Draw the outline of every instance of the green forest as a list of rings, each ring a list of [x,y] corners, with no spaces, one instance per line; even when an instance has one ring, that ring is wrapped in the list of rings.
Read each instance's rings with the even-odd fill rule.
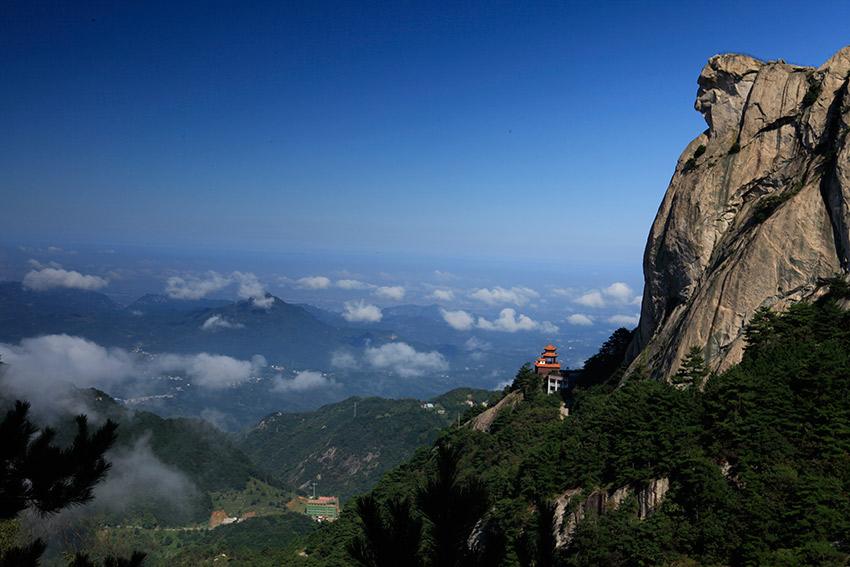
[[[346,508],[340,521],[309,536],[306,555],[295,564],[324,565],[601,565],[845,565],[850,557],[850,318],[847,286],[833,280],[831,292],[817,302],[797,304],[782,314],[760,309],[746,329],[747,348],[742,363],[719,375],[708,375],[698,348],[691,351],[671,384],[651,379],[642,371],[622,377],[624,331],[618,331],[590,363],[591,369],[608,369],[586,373],[566,401],[571,407],[570,417],[560,420],[558,396],[546,396],[536,375],[524,366],[508,390],[523,392],[523,401],[500,414],[487,434],[463,426],[446,430],[432,448],[421,449],[411,460],[387,474],[375,489]],[[587,512],[569,536],[569,544],[557,546],[553,534],[554,500],[569,490],[579,489],[566,511],[571,514],[587,496],[612,493],[629,487],[625,499]],[[669,479],[669,490],[659,505],[640,520],[636,495],[656,479]],[[433,501],[443,502],[443,510],[433,510]]]
[[[744,330],[747,346],[742,362],[721,374],[711,374],[703,361],[701,344],[692,347],[670,383],[654,379],[644,370],[625,373],[624,358],[632,333],[618,329],[586,363],[573,388],[560,395],[546,395],[541,378],[526,364],[501,394],[517,402],[501,407],[487,432],[469,426],[471,418],[493,406],[497,396],[480,404],[484,392],[455,391],[440,402],[455,409],[432,445],[422,445],[409,459],[385,473],[374,489],[348,501],[338,522],[318,526],[305,517],[285,511],[210,531],[178,525],[186,521],[202,522],[214,504],[234,512],[282,506],[287,490],[252,464],[235,442],[199,421],[162,419],[146,413],[127,414],[107,396],[94,392],[100,415],[112,418],[119,444],[130,445],[144,438],[165,462],[189,472],[201,491],[189,518],[169,518],[154,504],[131,515],[143,524],[91,531],[82,544],[96,558],[148,551],[147,565],[219,563],[320,566],[362,565],[369,567],[411,566],[744,565],[846,565],[850,556],[850,290],[845,283],[831,279],[821,300],[794,305],[785,312],[758,310]],[[16,480],[25,498],[48,508],[91,498],[91,487],[109,473],[100,456],[114,440],[114,430],[88,435],[81,429],[65,454],[67,472],[43,479],[51,491],[34,492]],[[0,552],[27,542],[11,532],[21,504],[6,511]],[[394,414],[363,399],[359,417],[378,424]],[[334,434],[344,447],[366,433],[349,425]],[[80,486],[69,494],[46,498],[66,484],[64,474]],[[17,435],[23,440],[31,428],[19,408]],[[407,443],[424,443],[429,427],[421,431],[412,427]],[[340,405],[339,423],[349,423],[348,412],[353,400]],[[39,450],[54,454],[48,437]],[[246,449],[256,454],[270,438]],[[97,435],[105,435],[98,450],[84,448],[97,443]],[[302,415],[286,428],[297,427],[308,417]]]

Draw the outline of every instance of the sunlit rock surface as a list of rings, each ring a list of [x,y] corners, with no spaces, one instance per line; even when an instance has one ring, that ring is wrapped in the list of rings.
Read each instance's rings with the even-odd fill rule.
[[[813,293],[820,278],[846,273],[850,267],[850,159],[847,136],[850,127],[850,98],[848,94],[850,50],[847,46],[818,68],[794,66],[781,61],[762,62],[745,55],[728,54],[712,57],[700,74],[695,108],[704,115],[709,128],[690,143],[683,152],[652,227],[644,255],[645,285],[640,324],[630,351],[631,368],[646,367],[657,377],[670,377],[692,346],[703,348],[706,359],[714,370],[723,370],[739,361],[744,347],[743,327],[756,310],[765,305],[779,310]]]

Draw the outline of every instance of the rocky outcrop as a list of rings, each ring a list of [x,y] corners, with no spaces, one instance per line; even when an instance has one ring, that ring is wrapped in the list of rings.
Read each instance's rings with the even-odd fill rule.
[[[501,412],[507,409],[511,409],[524,399],[521,391],[517,390],[508,394],[501,399],[497,404],[471,419],[465,425],[476,431],[489,432],[492,425]]]
[[[575,499],[582,496],[583,491],[579,488],[567,490],[555,502],[555,507],[553,531],[557,548],[562,548],[568,546],[579,523],[587,517],[600,515],[619,508],[622,503],[634,493],[638,504],[637,517],[642,520],[649,516],[660,506],[670,487],[669,477],[654,479],[639,487],[625,486],[610,491],[604,490],[595,490],[579,501]]]
[[[781,61],[766,62],[735,54],[713,56],[700,74],[695,108],[704,115],[709,128],[689,144],[680,158],[649,235],[644,258],[645,287],[639,327],[629,352],[633,367],[646,366],[656,377],[669,378],[691,346],[699,346],[713,370],[722,370],[740,361],[743,349],[743,327],[756,310],[764,305],[779,310],[816,292],[819,279],[850,270],[850,146],[846,141],[850,125],[850,96],[848,92],[850,46],[818,68],[794,66]]]

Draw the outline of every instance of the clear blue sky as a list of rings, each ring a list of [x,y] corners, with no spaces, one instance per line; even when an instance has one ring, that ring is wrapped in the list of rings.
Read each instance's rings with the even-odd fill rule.
[[[638,264],[648,229],[681,149],[706,126],[692,107],[698,73],[709,55],[730,50],[817,66],[850,40],[850,2],[836,2],[808,8],[803,2],[550,3],[316,2],[89,2],[43,2],[28,0],[0,6],[0,223],[4,239],[131,243],[294,251],[311,250],[376,251],[436,255],[547,258],[576,264],[607,259]]]

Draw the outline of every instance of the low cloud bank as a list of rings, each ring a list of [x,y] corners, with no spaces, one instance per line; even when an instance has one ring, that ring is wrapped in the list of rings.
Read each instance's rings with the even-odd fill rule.
[[[353,279],[341,279],[337,280],[335,284],[337,288],[348,290],[359,290],[368,289],[370,286],[370,284],[357,280]]]
[[[406,291],[404,287],[400,286],[382,286],[375,289],[374,294],[379,297],[396,301],[400,301],[404,298]]]
[[[75,526],[81,526],[91,516],[95,516],[102,522],[105,514],[107,521],[122,521],[128,512],[140,513],[147,508],[180,523],[193,521],[202,504],[201,493],[195,485],[182,471],[161,461],[150,447],[150,435],[145,435],[130,446],[120,446],[112,449],[105,456],[112,465],[104,480],[95,487],[93,500],[87,505],[67,508],[58,514],[44,516],[31,512],[24,514],[22,522],[28,533],[48,541],[53,545],[63,545],[55,537]]]
[[[299,372],[291,379],[287,379],[280,377],[276,378],[272,387],[272,391],[280,393],[297,392],[302,392],[317,389],[332,387],[338,385],[334,380],[323,375],[321,372],[307,370]]]
[[[99,276],[85,275],[76,271],[62,269],[61,267],[47,267],[39,265],[36,269],[32,270],[25,275],[23,281],[23,287],[35,291],[44,291],[57,288],[75,289],[92,291],[100,289],[108,285],[108,280]]]
[[[235,323],[228,320],[220,315],[214,315],[205,320],[205,322],[201,325],[201,329],[205,331],[215,331],[221,329],[237,329],[244,328],[244,325],[240,323]]]
[[[508,304],[513,304],[521,307],[540,296],[537,292],[531,288],[523,287],[502,288],[498,286],[491,289],[485,288],[477,289],[470,293],[470,297],[483,302],[489,305]]]
[[[465,311],[461,310],[449,311],[451,310],[442,310],[441,312],[444,320],[449,326],[456,330],[463,331],[467,331],[473,328],[475,324],[475,317]]]
[[[164,505],[178,509],[188,508],[191,502],[198,493],[196,487],[179,469],[165,464],[155,455],[150,446],[150,436],[143,436],[132,447],[120,447],[110,452],[108,459],[112,466],[105,480],[95,488],[94,507],[123,514],[136,500],[155,501],[159,507]]]
[[[343,370],[355,370],[360,368],[360,364],[357,358],[353,353],[345,351],[335,351],[331,357],[331,365],[335,368]]]
[[[303,289],[326,289],[331,287],[331,280],[324,276],[310,276],[308,277],[303,277],[297,280],[296,285]]]
[[[625,305],[640,305],[641,301],[641,296],[635,294],[631,287],[622,282],[615,282],[603,289],[591,290],[575,298],[574,302],[585,307],[596,308],[602,308],[610,306]]]
[[[466,311],[460,310],[453,311],[445,310],[441,311],[444,321],[455,330],[466,331],[476,328],[481,330],[513,333],[523,331],[537,331],[548,334],[558,333],[558,327],[549,321],[537,321],[524,314],[518,314],[514,308],[506,308],[501,310],[498,319],[492,320],[482,317],[476,318]]]
[[[256,276],[252,273],[233,272],[233,277],[238,284],[237,296],[241,299],[250,300],[255,307],[262,309],[267,309],[271,308],[274,302],[274,297],[266,293],[265,289]]]
[[[431,297],[438,301],[453,301],[455,297],[453,290],[437,289],[432,292]]]
[[[373,368],[392,372],[404,377],[418,377],[430,372],[439,372],[448,370],[449,366],[443,355],[436,351],[426,352],[419,352],[409,345],[402,342],[384,344],[379,347],[367,347],[364,353],[364,359]]]
[[[210,271],[203,277],[189,277],[185,278],[177,276],[169,277],[166,282],[166,294],[173,299],[192,300],[198,300],[208,295],[225,287],[231,283],[231,279],[216,272]]]
[[[237,296],[244,300],[250,300],[255,307],[268,310],[274,303],[274,298],[266,292],[264,287],[255,274],[249,272],[245,273],[236,271],[227,276],[214,271],[210,271],[203,276],[182,277],[174,276],[167,279],[165,293],[173,299],[192,300],[197,300],[235,283],[237,287]]]
[[[87,339],[62,334],[23,339],[19,344],[0,343],[0,357],[4,363],[0,377],[0,386],[12,395],[48,406],[61,403],[61,396],[56,395],[58,387],[63,384],[71,384],[80,388],[96,387],[107,390],[132,380],[168,374],[183,374],[199,387],[214,390],[240,384],[248,380],[267,364],[263,356],[255,356],[250,361],[236,359],[228,356],[205,353],[191,354],[165,354],[145,357],[120,348],[107,348]]]
[[[578,313],[569,315],[566,320],[569,324],[579,326],[589,326],[593,324],[593,318],[587,315]]]
[[[381,309],[375,305],[369,304],[362,300],[357,301],[349,301],[344,304],[344,311],[342,315],[348,322],[379,322],[383,316]]]
[[[331,362],[334,367],[343,370],[356,370],[366,368],[392,373],[405,378],[422,376],[431,373],[448,371],[449,363],[439,351],[422,352],[403,342],[392,342],[376,347],[366,347],[360,356],[350,351],[336,351],[332,356]]]
[[[627,315],[620,314],[611,316],[607,320],[608,322],[619,326],[630,327],[634,327],[638,325],[640,319],[638,315]]]

